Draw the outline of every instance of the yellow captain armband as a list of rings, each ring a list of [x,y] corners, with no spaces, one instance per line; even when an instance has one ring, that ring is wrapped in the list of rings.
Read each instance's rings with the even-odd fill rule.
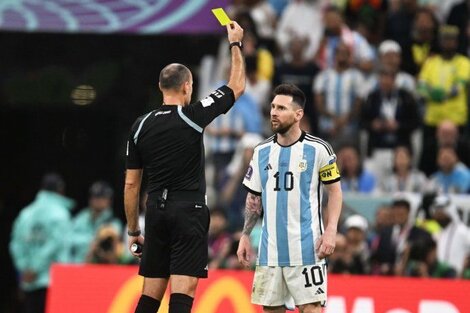
[[[328,184],[336,182],[340,180],[340,173],[338,168],[336,162],[335,163],[329,164],[320,169],[319,172],[320,179],[324,184]]]

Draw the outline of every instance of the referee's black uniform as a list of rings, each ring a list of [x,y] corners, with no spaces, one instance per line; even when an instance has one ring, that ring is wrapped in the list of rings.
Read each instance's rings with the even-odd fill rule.
[[[156,278],[168,278],[171,274],[207,278],[208,249],[207,234],[209,223],[209,215],[205,197],[206,191],[203,134],[204,128],[214,119],[231,108],[235,101],[234,92],[227,86],[222,86],[205,99],[185,106],[175,105],[163,105],[158,109],[138,118],[132,127],[127,146],[127,169],[144,169],[148,178],[148,196],[145,223],[145,240],[139,274],[145,277]]]

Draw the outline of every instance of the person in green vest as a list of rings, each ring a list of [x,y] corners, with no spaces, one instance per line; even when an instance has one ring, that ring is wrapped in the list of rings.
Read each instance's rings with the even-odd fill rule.
[[[110,185],[103,181],[97,181],[91,185],[89,192],[89,205],[76,215],[72,221],[72,233],[70,247],[70,261],[73,263],[85,263],[87,255],[91,249],[91,245],[94,240],[98,230],[103,226],[108,224],[114,227],[118,234],[122,233],[122,222],[113,216],[112,205],[114,191]]]
[[[24,293],[23,312],[32,313],[43,313],[45,309],[46,292],[50,281],[50,268],[53,263],[67,261],[67,248],[69,231],[71,223],[70,211],[74,205],[74,201],[64,196],[65,188],[64,180],[57,174],[49,173],[43,177],[40,190],[37,194],[35,200],[23,209],[14,222],[9,249],[15,266],[19,273],[20,287]]]

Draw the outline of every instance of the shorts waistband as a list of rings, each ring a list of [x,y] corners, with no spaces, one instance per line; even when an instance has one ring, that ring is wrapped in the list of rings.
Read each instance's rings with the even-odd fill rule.
[[[174,191],[168,190],[166,200],[169,201],[190,201],[205,202],[206,198],[204,194],[199,191],[192,191],[176,190]],[[150,193],[149,192],[148,198],[154,200],[154,199],[158,199],[162,197],[164,191],[162,190],[158,190]]]

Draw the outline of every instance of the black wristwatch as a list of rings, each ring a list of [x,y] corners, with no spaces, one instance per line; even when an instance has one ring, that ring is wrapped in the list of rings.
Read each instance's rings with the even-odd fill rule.
[[[137,237],[141,235],[141,231],[140,229],[135,231],[130,231],[128,230],[127,234],[129,235],[127,236],[136,237]]]
[[[241,49],[240,50],[242,49],[242,43],[241,41],[237,41],[235,42],[231,42],[229,48],[230,52],[232,48],[233,47],[235,46]]]

